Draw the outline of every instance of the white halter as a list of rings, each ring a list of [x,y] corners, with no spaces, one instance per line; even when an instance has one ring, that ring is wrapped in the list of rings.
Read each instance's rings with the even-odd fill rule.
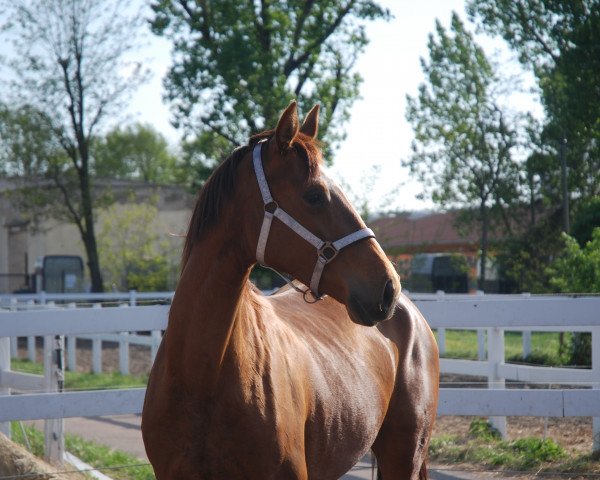
[[[282,209],[272,197],[264,171],[262,161],[262,147],[263,141],[254,146],[253,155],[253,163],[255,172],[264,203],[265,214],[258,241],[256,255],[257,261],[267,267],[264,257],[272,220],[276,217],[300,236],[316,248],[317,252],[317,259],[310,283],[310,288],[304,292],[306,300],[306,294],[309,290],[316,300],[321,298],[318,291],[320,281],[325,265],[332,261],[341,249],[364,238],[374,238],[375,236],[372,230],[368,228],[364,228],[333,242],[322,240],[309,231]]]

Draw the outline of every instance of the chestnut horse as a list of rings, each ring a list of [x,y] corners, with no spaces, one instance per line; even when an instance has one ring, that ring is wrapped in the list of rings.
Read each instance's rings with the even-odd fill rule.
[[[314,107],[300,127],[295,101],[282,114],[276,129],[253,137],[222,163],[203,187],[191,218],[182,260],[182,272],[170,310],[168,326],[151,373],[143,409],[142,430],[147,455],[159,480],[206,479],[338,479],[372,448],[382,479],[427,479],[425,458],[437,407],[439,371],[437,345],[427,324],[414,305],[401,293],[398,275],[375,239],[339,188],[324,174],[317,137],[319,107]],[[263,296],[248,280],[256,261],[291,275],[309,287],[302,291],[288,287],[271,296]]]

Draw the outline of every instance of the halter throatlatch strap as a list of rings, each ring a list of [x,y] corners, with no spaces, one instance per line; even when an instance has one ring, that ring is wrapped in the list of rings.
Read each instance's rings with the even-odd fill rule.
[[[264,171],[261,153],[264,141],[255,145],[253,152],[253,165],[264,204],[265,213],[257,245],[256,258],[259,263],[267,267],[264,256],[272,222],[274,216],[317,249],[317,259],[310,282],[310,291],[315,299],[320,299],[319,291],[319,284],[325,266],[335,258],[340,250],[355,242],[367,238],[374,238],[375,236],[371,229],[367,228],[361,229],[333,242],[323,241],[304,227],[280,207],[272,197]]]

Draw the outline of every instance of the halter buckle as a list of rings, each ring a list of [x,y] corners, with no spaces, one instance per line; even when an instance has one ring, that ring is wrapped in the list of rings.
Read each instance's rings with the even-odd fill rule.
[[[339,250],[334,246],[332,242],[326,241],[318,250],[318,257],[323,259],[324,263],[328,263],[336,257],[339,252]]]
[[[278,211],[279,206],[277,202],[273,200],[264,205],[264,211],[269,213],[274,214],[277,209]]]

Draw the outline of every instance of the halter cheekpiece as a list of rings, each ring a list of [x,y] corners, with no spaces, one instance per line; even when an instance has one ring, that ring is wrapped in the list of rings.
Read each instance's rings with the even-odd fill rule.
[[[333,242],[322,240],[309,231],[282,209],[272,197],[264,171],[262,161],[262,148],[264,140],[255,145],[253,152],[253,163],[256,176],[263,200],[265,213],[257,245],[256,256],[258,262],[266,267],[265,252],[273,218],[276,217],[301,237],[315,247],[317,251],[317,258],[309,286],[304,292],[304,297],[307,301],[307,293],[311,292],[316,302],[323,297],[319,293],[319,284],[325,266],[335,258],[340,250],[362,239],[376,237],[370,228],[364,228]]]

